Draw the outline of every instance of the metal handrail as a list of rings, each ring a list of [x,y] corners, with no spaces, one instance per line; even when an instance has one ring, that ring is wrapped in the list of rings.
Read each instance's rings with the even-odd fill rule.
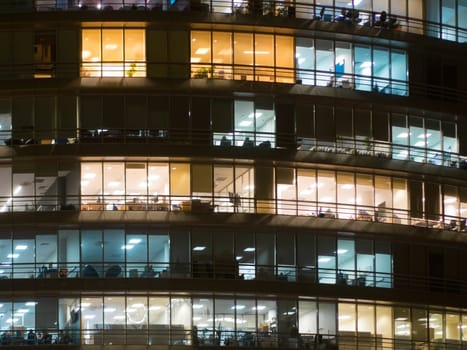
[[[246,1],[239,5],[231,1],[213,0],[194,2],[187,2],[182,5],[177,4],[173,6],[169,5],[167,0],[156,3],[151,1],[145,1],[140,4],[133,1],[97,1],[95,5],[87,4],[81,5],[81,2],[75,1],[69,2],[64,6],[58,6],[56,1],[34,0],[28,5],[17,6],[17,2],[13,0],[3,0],[0,9],[0,13],[19,13],[61,11],[101,11],[105,12],[116,11],[149,11],[153,12],[166,11],[184,11],[261,16],[265,15],[328,22],[342,22],[348,24],[386,30],[394,30],[434,37],[448,40],[452,37],[459,42],[467,42],[467,29],[424,19],[390,14],[386,22],[381,22],[376,19],[379,12],[350,7],[326,6],[322,18],[320,13],[324,6],[296,1],[286,6],[281,0],[254,3]],[[355,10],[356,17],[341,16],[348,10]]]
[[[338,136],[336,141],[323,141],[316,138],[299,136],[295,134],[267,132],[219,132],[197,129],[126,129],[120,128],[98,129],[36,129],[32,127],[28,129],[0,130],[0,141],[9,146],[29,146],[85,144],[90,143],[123,144],[143,144],[163,143],[169,145],[200,145],[220,147],[243,147],[245,138],[248,137],[253,143],[251,150],[268,148],[275,149],[295,149],[301,152],[323,152],[409,161],[453,168],[467,168],[467,155],[436,149],[397,144],[372,139],[362,140],[355,138]],[[228,146],[222,144],[222,136],[228,136]],[[407,157],[394,156],[395,149],[399,154],[402,150]]]
[[[138,195],[136,199],[134,195],[95,195],[67,196],[65,204],[62,197],[53,195],[0,197],[0,213],[15,212],[86,211],[150,211],[179,212],[199,214],[208,213],[214,214],[231,213],[253,213],[300,216],[309,216],[318,218],[365,221],[386,224],[398,224],[461,232],[466,232],[466,221],[464,217],[425,212],[412,216],[410,210],[395,208],[380,208],[375,206],[304,200],[293,200],[276,198],[266,199],[257,199],[253,197],[241,196],[239,203],[234,203],[227,193],[223,195],[215,194],[211,196],[192,196],[160,195],[156,201],[152,195]],[[95,201],[98,196],[100,201]]]
[[[218,262],[214,259],[181,263],[149,261],[145,262],[119,261],[101,261],[73,262],[67,261],[49,262],[13,263],[9,266],[3,266],[1,275],[2,279],[52,279],[87,278],[109,279],[122,278],[155,279],[205,279],[259,281],[274,281],[280,283],[304,283],[356,287],[413,290],[429,290],[433,292],[452,294],[467,294],[467,281],[398,273],[393,273],[353,269],[330,268],[277,264],[278,265],[262,265],[232,260],[232,263]]]

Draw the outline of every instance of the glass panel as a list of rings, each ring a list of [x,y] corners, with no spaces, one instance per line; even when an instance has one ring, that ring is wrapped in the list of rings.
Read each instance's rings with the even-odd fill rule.
[[[38,276],[47,277],[47,275],[42,274],[44,271],[45,266],[48,273],[47,265],[49,268],[53,268],[57,269],[56,263],[57,263],[57,234],[40,234],[36,236],[36,248],[35,246],[36,262],[37,266],[42,266],[40,272]],[[33,249],[33,247],[28,247],[23,250]],[[23,247],[20,248],[23,249]]]
[[[210,298],[193,298],[193,317],[192,340],[192,345],[213,345],[214,335],[214,329],[215,321],[213,315],[214,311],[213,300]]]
[[[302,281],[316,282],[316,258],[315,237],[311,235],[304,233],[299,232],[297,235],[297,262],[298,274],[297,278]]]
[[[451,342],[458,343],[459,343],[460,339],[461,331],[460,315],[456,313],[446,313],[445,331],[446,340]]]
[[[375,286],[383,288],[392,288],[392,262],[391,247],[390,243],[378,241],[375,241],[375,272],[376,270],[375,279]]]
[[[361,286],[374,286],[374,259],[373,242],[370,240],[356,239],[356,254],[357,270],[357,274],[356,285]]]
[[[235,76],[234,76],[236,80],[253,80],[253,71],[251,67],[254,62],[253,57],[253,34],[241,33],[234,33],[234,54]]]
[[[419,342],[426,342],[428,339],[428,329],[429,329],[428,325],[427,310],[422,309],[413,308],[411,313],[412,329],[412,340]]]
[[[255,34],[255,44],[254,42],[255,53],[254,59],[256,80],[263,81],[274,81],[274,69],[265,67],[274,67],[274,35],[259,34]],[[244,55],[249,53],[242,52]]]
[[[299,300],[298,304],[298,308],[299,312],[298,316],[299,332],[305,346],[310,345],[310,343],[314,342],[314,337],[318,330],[317,319],[318,313],[317,306],[315,301],[311,301]]]
[[[170,343],[174,345],[182,345],[189,340],[192,318],[192,313],[191,300],[187,298],[171,298],[171,336]]]
[[[132,271],[133,275],[135,269],[140,273],[144,272],[147,264],[148,259],[147,257],[148,253],[147,246],[147,235],[143,232],[132,232],[127,234],[126,239],[125,245],[120,248],[126,252],[127,268],[128,272]]]
[[[148,255],[148,265],[145,266],[141,277],[149,278],[161,275],[162,271],[166,271],[169,269],[170,255],[170,242],[168,234],[158,233],[150,233],[148,237],[149,244]]]
[[[125,297],[116,297],[104,297],[103,320],[104,324],[104,330],[103,334],[104,344],[125,344],[125,334],[126,322],[125,301]]]
[[[104,277],[102,269],[103,251],[103,242],[102,231],[98,230],[83,230],[81,233],[81,262],[83,267],[81,273],[81,277],[88,278]]]
[[[105,264],[104,268],[105,272],[105,277],[124,277],[123,271],[125,258],[125,250],[121,248],[125,248],[125,231],[121,229],[119,230],[113,230],[105,229],[104,232],[103,248],[104,250],[104,260]]]
[[[218,166],[214,165],[214,189],[215,199],[214,199],[216,207],[219,212],[237,212],[240,204],[240,199],[238,194],[234,192],[234,185],[233,166]]]
[[[238,233],[236,237],[235,244],[235,257],[239,265],[239,271],[240,277],[246,280],[253,279],[255,278],[255,252],[254,235],[251,233]]]
[[[81,210],[103,210],[103,203],[102,196],[103,192],[102,181],[102,163],[81,163],[81,202],[82,200]]]
[[[125,50],[124,54],[125,64],[125,76],[130,77],[146,77],[146,67],[145,62],[146,58],[145,45],[145,30],[141,29],[128,29],[124,31],[125,39],[124,46]]]
[[[214,318],[215,322],[214,324],[215,330],[214,337],[210,339],[207,339],[208,343],[207,345],[225,345],[225,342],[229,342],[235,334],[235,324],[236,322],[235,313],[241,313],[247,306],[240,301],[235,305],[235,304],[233,299],[215,299],[215,303],[214,307],[215,313]]]
[[[82,51],[81,56],[83,62],[81,75],[91,77],[97,77],[101,76],[101,64],[102,60],[101,47],[101,31],[97,29],[82,29]]]
[[[276,278],[283,280],[294,281],[296,280],[295,259],[295,241],[293,236],[289,233],[278,233],[276,239],[276,262],[278,266],[277,270],[277,274]]]
[[[373,67],[373,73],[374,77],[380,79],[374,79],[373,86],[373,90],[377,92],[386,93],[391,93],[391,91],[388,79],[389,79],[389,70],[390,66],[389,59],[389,49],[375,47],[373,51],[373,60],[374,58]]]
[[[191,31],[191,69],[193,78],[210,78],[211,66],[211,32],[205,31]]]
[[[170,193],[172,197],[172,205],[178,205],[177,209],[181,209],[181,201],[187,199],[187,197],[179,197],[182,196],[190,196],[190,165],[185,163],[172,163],[170,166]]]
[[[318,170],[318,180],[317,184],[318,192],[318,199],[319,211],[318,216],[321,217],[332,218],[336,218],[335,206],[336,200],[336,180],[334,172],[326,171]]]
[[[146,163],[125,163],[125,173],[126,195],[126,210],[145,210],[147,202],[147,195],[148,185],[146,167]]]
[[[169,211],[169,169],[168,164],[164,163],[148,163],[148,176],[147,180],[148,184],[149,203],[153,210],[160,211]]]
[[[275,141],[276,121],[274,107],[272,100],[267,99],[265,100],[259,100],[255,101],[254,122],[256,134],[256,145],[263,148],[274,148],[276,145]]]
[[[318,309],[319,309],[318,316],[319,320],[318,321],[318,342],[326,343],[330,343],[335,342],[336,328],[336,303],[319,302]]]
[[[127,321],[128,335],[132,334],[132,336],[139,327],[136,325],[147,325],[148,321],[148,310],[147,301],[148,303],[147,297],[127,297],[127,306],[126,310],[127,316]],[[147,344],[146,339],[143,339],[143,344]],[[139,335],[142,336],[142,334]]]
[[[407,118],[405,115],[397,114],[392,114],[391,123],[392,127],[391,134],[391,140],[394,145],[401,145],[402,147],[393,146],[393,159],[406,160],[408,157],[409,131],[407,125]]]
[[[235,146],[251,147],[255,145],[254,137],[255,137],[254,131],[255,129],[255,120],[254,101],[247,101],[235,100],[234,105],[234,115],[235,142]]]
[[[411,116],[409,119],[409,131],[410,139],[409,137],[410,142],[409,143],[411,147],[410,150],[410,160],[418,162],[425,162],[425,151],[426,143],[424,127],[423,122],[423,118]]]
[[[441,5],[441,21],[444,26],[442,26],[441,38],[446,40],[450,40],[455,41],[456,39],[456,31],[453,27],[457,26],[456,25],[455,0],[441,0],[442,4]]]
[[[317,194],[316,171],[314,170],[301,169],[297,169],[297,183],[298,207],[298,215],[317,215],[316,198]]]
[[[315,85],[314,74],[315,65],[314,60],[314,40],[310,38],[302,38],[298,37],[300,38],[296,38],[296,51],[295,55],[296,60],[297,78],[298,82],[305,85]]]
[[[375,220],[379,222],[392,222],[392,214],[391,209],[393,206],[392,197],[391,178],[383,176],[375,176],[375,204],[376,208],[375,216]]]
[[[357,174],[356,194],[357,212],[356,216],[357,220],[369,221],[373,221],[374,215],[374,193],[373,176],[367,175]]]
[[[232,63],[233,61],[232,37],[232,33],[224,32],[212,32],[212,49],[213,55],[212,60],[214,72],[214,78],[223,79],[233,79]]]
[[[291,36],[276,36],[276,40],[275,55],[276,59],[275,63],[276,67],[276,81],[283,83],[294,83],[293,68],[294,70],[294,38]]]
[[[103,179],[104,194],[105,196],[104,201],[102,204],[103,209],[112,210],[124,210],[128,209],[125,205],[125,184],[127,184],[127,193],[132,192],[129,187],[133,187],[133,182],[129,179],[125,182],[125,163],[107,163],[107,162],[103,164],[104,181]]]
[[[375,334],[375,305],[357,304],[358,323],[357,325],[359,340],[359,345],[369,344],[367,343],[373,344],[374,340],[372,337],[370,339],[369,335],[374,336]]]
[[[410,312],[409,308],[403,307],[394,307],[393,312],[393,318],[394,322],[393,324],[395,343],[393,347],[403,349],[411,349],[410,343],[412,331],[411,326]]]
[[[316,42],[316,85],[321,86],[328,86],[335,87],[335,78],[334,73],[335,69],[334,60],[335,62],[334,55],[333,41],[327,40],[321,40],[317,39]]]
[[[355,88],[358,90],[367,91],[371,91],[371,81],[372,69],[373,63],[371,55],[371,51],[369,46],[362,46],[356,45],[354,48],[354,54],[355,56],[354,61],[355,83]]]
[[[337,244],[338,271],[337,278],[337,284],[345,285],[349,284],[353,284],[355,279],[355,242],[352,240],[342,239],[338,239]]]
[[[124,76],[123,71],[123,30],[119,29],[102,29],[102,76],[112,76],[119,77]]]
[[[34,239],[28,237],[28,235],[19,233],[15,233],[15,237],[19,237],[13,240],[13,246],[11,252],[7,255],[7,259],[5,261],[6,265],[9,262],[13,264],[13,278],[29,278],[34,276],[34,256],[35,244]],[[58,276],[56,264],[49,263],[49,267],[51,271],[50,274],[46,273],[46,277],[57,278]],[[10,242],[8,242],[8,247],[10,247]],[[48,269],[45,271],[48,272]],[[25,236],[21,238],[21,236]]]
[[[392,50],[391,53],[391,64],[392,94],[404,96],[408,96],[408,87],[407,83],[408,79],[408,70],[407,55],[405,52]]]
[[[168,297],[149,297],[149,324],[148,345],[168,345],[169,343],[170,312],[170,305]]]
[[[254,199],[253,201],[254,193],[254,168],[249,167],[245,167],[235,166],[235,193],[239,194],[238,202],[239,212],[254,212]],[[235,200],[237,201],[237,197]]]
[[[81,325],[82,329],[81,340],[81,344],[92,345],[99,345],[103,343],[103,303],[102,298],[83,298],[81,302],[80,313],[81,311]]]
[[[444,343],[445,339],[444,334],[444,329],[443,314],[438,312],[430,312],[428,322],[430,342],[439,343]]]
[[[394,336],[393,332],[392,311],[392,307],[386,306],[376,306],[376,323],[377,343],[382,342],[382,348],[393,348],[393,340],[392,340]]]
[[[355,219],[355,192],[354,175],[351,173],[342,173],[338,172],[337,175],[337,201],[338,205],[337,212],[338,217],[344,219]]]
[[[340,42],[336,42],[335,45],[335,55],[336,53],[335,62],[336,82],[336,86],[346,88],[353,88],[353,79],[352,75],[353,71],[352,60],[352,48],[350,43]]]
[[[336,258],[335,254],[336,248],[336,243],[335,239],[331,238],[322,237],[318,237],[318,266],[319,270],[318,275],[318,282],[324,284],[336,284]]]
[[[457,13],[458,17],[458,27],[463,29],[467,29],[467,0],[458,0],[458,9]],[[467,38],[464,33],[461,38],[459,35],[458,41],[461,42],[466,42]]]
[[[238,299],[236,306],[236,317],[235,322],[237,334],[222,332],[221,343],[227,346],[230,345],[235,344],[235,335],[237,336],[238,344],[248,346],[247,344],[251,342],[252,334],[256,334],[258,341],[262,341],[262,337],[267,338],[267,325],[263,324],[263,330],[259,324],[257,330],[257,326],[256,312],[260,313],[265,309],[264,305],[261,307],[256,305],[256,300],[246,300]],[[232,326],[228,326],[226,327],[233,328]]]

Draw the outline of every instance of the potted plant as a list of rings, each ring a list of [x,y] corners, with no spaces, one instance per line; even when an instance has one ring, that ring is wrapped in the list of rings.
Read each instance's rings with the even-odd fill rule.
[[[212,67],[206,68],[208,67],[200,67],[194,74],[194,78],[200,79],[205,78],[212,78],[213,76],[213,69]]]
[[[134,62],[130,64],[129,68],[126,73],[127,76],[129,77],[133,77],[136,72],[136,62],[135,64]]]

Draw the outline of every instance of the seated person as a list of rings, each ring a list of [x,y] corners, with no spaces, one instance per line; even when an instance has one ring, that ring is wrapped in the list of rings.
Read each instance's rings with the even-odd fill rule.
[[[253,141],[248,138],[250,137],[246,137],[243,144],[243,147],[253,147],[254,145]]]
[[[224,137],[223,135],[220,142],[220,146],[231,146],[231,140],[227,139],[227,138],[224,134]]]

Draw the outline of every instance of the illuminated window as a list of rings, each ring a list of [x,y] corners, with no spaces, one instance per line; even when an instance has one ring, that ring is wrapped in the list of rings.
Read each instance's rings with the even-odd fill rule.
[[[82,29],[82,59],[81,76],[86,77],[146,77],[145,50],[145,33],[143,29]]]
[[[294,46],[292,37],[282,36],[276,36],[268,34],[236,33],[222,32],[191,31],[191,77],[196,78],[207,78],[270,81],[292,83],[294,79]]]

